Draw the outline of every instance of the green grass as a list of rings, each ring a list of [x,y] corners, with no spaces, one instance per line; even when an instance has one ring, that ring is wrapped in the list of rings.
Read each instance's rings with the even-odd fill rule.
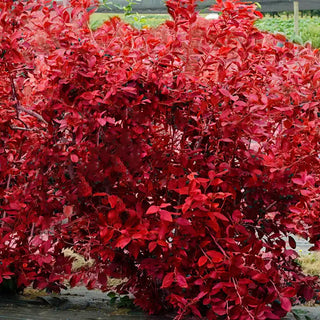
[[[272,18],[266,17],[256,22],[256,26],[261,30],[268,31],[272,33],[281,33],[285,35],[289,40],[294,40],[302,44],[309,42],[316,48],[320,48],[320,17],[314,17],[312,18],[308,17],[300,18],[299,23],[300,35],[297,39],[294,35],[294,22],[292,17],[287,18],[283,16],[279,18]]]
[[[272,33],[282,33],[289,39],[287,40],[295,41],[302,44],[309,42],[316,48],[320,48],[320,17],[312,17],[314,18],[306,17],[300,18],[300,35],[297,39],[294,35],[293,18],[291,17],[288,18],[284,15],[278,18],[264,17],[263,19],[256,21],[256,26],[261,30],[268,31]],[[94,13],[91,17],[90,24],[93,29],[95,29],[101,25],[112,16],[119,16],[121,19],[137,28],[155,27],[170,19],[169,14],[137,14],[129,15],[109,13]],[[204,16],[207,14],[202,14],[200,15]]]
[[[114,16],[118,16],[119,17],[126,22],[133,25],[134,26],[139,29],[147,27],[156,27],[161,24],[170,19],[170,15],[168,14],[136,14],[125,16],[124,14],[104,13],[95,13],[91,16],[90,23],[91,27],[94,29],[98,27],[103,24],[103,22],[109,19]]]

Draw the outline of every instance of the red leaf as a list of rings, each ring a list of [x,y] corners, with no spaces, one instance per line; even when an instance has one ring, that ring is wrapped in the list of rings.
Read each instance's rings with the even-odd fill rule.
[[[4,158],[6,157],[0,157],[0,173],[1,171],[3,172],[7,170],[7,159]]]
[[[95,64],[97,59],[96,58],[95,56],[91,56],[88,60],[87,63],[88,61],[88,65],[90,69],[93,68]]]
[[[227,47],[221,47],[218,52],[219,55],[223,55],[229,53],[232,49],[233,48]]]
[[[195,305],[191,305],[190,307],[193,314],[197,316],[199,319],[203,318],[200,312],[196,306]]]
[[[163,280],[162,283],[161,289],[162,288],[166,288],[170,287],[173,282],[174,278],[174,274],[175,273],[171,272],[167,274],[166,275]]]
[[[78,156],[75,154],[71,154],[70,157],[72,162],[77,163],[79,160]]]
[[[111,207],[111,208],[115,208],[115,205],[116,207],[118,201],[118,197],[114,195],[109,195],[108,197],[108,201]]]
[[[74,287],[80,282],[81,278],[81,274],[76,274],[72,276],[70,280],[70,283],[71,287]]]
[[[223,180],[219,179],[220,178],[217,178],[213,179],[213,180],[210,184],[214,186],[217,186],[223,183]],[[231,141],[233,142],[232,139]]]
[[[270,279],[269,278],[267,274],[263,273],[259,273],[255,275],[251,278],[254,280],[260,283],[265,283],[269,282]]]
[[[173,221],[172,217],[172,213],[165,210],[161,210],[160,213],[160,219],[164,221],[172,222]]]
[[[262,13],[259,11],[254,11],[254,12],[259,18],[263,18],[264,17]]]
[[[223,88],[219,89],[219,90],[224,96],[229,97],[231,95],[229,91]]]
[[[293,237],[289,236],[288,241],[289,239],[289,244],[291,247],[291,248],[295,249],[296,247],[296,242]]]
[[[204,265],[207,261],[208,260],[206,256],[203,256],[199,258],[198,262],[198,266],[200,267]]]
[[[122,90],[128,93],[132,94],[136,94],[137,91],[136,88],[132,87],[122,87]]]
[[[159,206],[155,206],[153,205],[149,207],[146,213],[146,215],[154,214],[155,213],[159,212],[160,208]]]
[[[80,179],[81,183],[79,184],[79,188],[78,186],[81,196],[86,197],[88,197],[92,195],[92,189],[91,187],[85,179],[86,178],[82,177]]]
[[[302,193],[300,194],[306,197],[308,197],[312,196],[312,191],[303,189],[300,191]]]
[[[174,28],[175,24],[173,21],[168,20],[165,22],[168,27],[170,28]]]
[[[234,101],[236,101],[240,98],[237,96],[230,95],[232,94],[227,90],[223,88],[219,89],[220,92],[221,93],[225,96]]]
[[[176,223],[181,226],[190,226],[192,223],[188,220],[184,218],[180,218],[180,217],[176,219]]]
[[[89,78],[93,78],[96,73],[97,72],[88,72],[78,71],[78,74],[82,75],[84,77]],[[88,95],[92,92],[87,92],[88,94],[85,99],[86,99],[90,96]],[[89,98],[88,100],[90,100]],[[93,99],[93,96],[92,97]]]
[[[10,279],[12,275],[13,277],[14,273],[9,271],[6,271],[2,273],[3,278],[8,279]]]
[[[107,196],[107,193],[101,192],[97,192],[99,193],[95,193],[91,196],[96,197],[102,197]]]
[[[103,228],[100,232],[100,236],[102,240],[102,243],[105,244],[109,242],[113,236],[114,232],[114,229],[111,229],[107,227]]]
[[[64,206],[63,211],[64,215],[68,218],[72,215],[73,211],[73,206]]]
[[[303,296],[307,301],[313,298],[314,296],[314,289],[306,285],[302,286],[299,291],[299,295]]]
[[[282,309],[288,312],[292,311],[291,310],[292,305],[289,298],[281,296],[280,299],[280,301]]]
[[[205,253],[211,258],[212,262],[214,262],[218,263],[224,260],[224,255],[222,253],[212,250],[208,251]]]
[[[186,280],[184,276],[180,274],[177,274],[176,277],[176,281],[178,285],[182,288],[188,288],[188,285]]]
[[[216,219],[212,214],[210,217],[211,220],[207,222],[207,225],[211,228],[216,232],[219,232],[220,231],[220,227]]]
[[[91,100],[95,97],[94,96],[92,92],[86,92],[82,94],[81,97],[82,98],[86,100]]]
[[[159,245],[163,247],[167,247],[168,245],[166,241],[162,240],[158,240],[157,243]]]
[[[210,217],[211,214],[212,215],[216,217],[216,218],[221,220],[224,221],[229,222],[229,219],[222,214],[218,212],[212,212],[208,213]]]
[[[165,208],[169,206],[171,206],[171,204],[169,203],[162,203],[160,206],[160,208]]]
[[[97,118],[97,122],[102,126],[103,126],[107,123],[107,119],[105,118]]]
[[[303,211],[304,210],[296,206],[290,206],[289,208],[290,212],[297,214],[301,214]]]
[[[313,78],[313,84],[316,85],[317,85],[318,80],[319,82],[320,76],[320,70],[318,70],[318,71],[314,73]]]
[[[294,297],[297,293],[296,289],[292,287],[288,287],[284,289],[281,293],[282,296],[285,297],[289,298]]]
[[[300,178],[292,178],[292,182],[298,185],[302,185],[301,186],[305,185],[306,181],[304,179]]]
[[[115,246],[117,249],[118,247],[122,249],[128,245],[131,241],[131,238],[124,237],[120,237]]]
[[[153,250],[154,252],[154,250],[157,246],[157,242],[150,242],[148,246],[148,247],[150,254]]]
[[[110,117],[106,117],[105,119],[107,123],[114,125],[115,123],[115,119]]]
[[[201,291],[194,299],[194,301],[198,301],[208,294],[209,293],[205,291]]]

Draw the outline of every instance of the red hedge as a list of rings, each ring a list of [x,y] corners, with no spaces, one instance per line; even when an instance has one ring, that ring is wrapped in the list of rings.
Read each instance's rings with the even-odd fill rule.
[[[114,17],[95,32],[88,28],[90,0],[72,1],[72,13],[54,3],[51,8],[48,1],[0,1],[0,26],[1,30],[0,75],[1,106],[0,113],[0,208],[1,212],[0,273],[1,278],[16,277],[19,285],[59,291],[66,277],[73,286],[81,282],[90,288],[108,289],[107,277],[129,278],[128,282],[118,288],[120,292],[130,291],[135,294],[135,303],[150,313],[175,310],[178,320],[189,313],[203,319],[281,319],[299,299],[310,300],[318,279],[304,275],[296,261],[294,234],[301,235],[319,248],[319,118],[320,72],[319,53],[311,48],[294,45],[282,37],[258,31],[253,25],[257,15],[253,6],[234,1],[219,1],[215,9],[223,12],[219,20],[209,22],[197,16],[194,1],[167,0],[168,11],[174,19],[154,29],[136,30]],[[92,268],[71,272],[71,260],[62,254],[66,247],[96,261]]]

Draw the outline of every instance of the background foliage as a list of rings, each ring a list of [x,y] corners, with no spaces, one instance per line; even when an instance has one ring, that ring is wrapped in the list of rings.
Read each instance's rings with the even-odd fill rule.
[[[320,17],[304,17],[299,19],[300,38],[294,40],[296,40],[302,44],[306,42],[310,42],[314,48],[320,48]],[[290,40],[294,39],[294,26],[293,18],[288,18],[284,17],[266,17],[256,22],[257,27],[262,30],[268,31],[274,33],[281,33],[285,35]]]
[[[301,17],[299,21],[300,33],[300,37],[296,38],[294,35],[294,28],[293,17],[290,18],[283,14],[284,15],[271,17],[268,15],[256,22],[256,26],[261,30],[273,33],[280,33],[286,36],[291,41],[293,40],[301,44],[308,42],[310,42],[314,48],[320,48],[320,18],[315,15],[313,17],[309,16]],[[124,14],[115,14],[118,16],[124,21],[138,28],[152,27],[156,27],[163,23],[167,20],[171,19],[170,15],[164,14],[135,14],[126,17]],[[103,24],[103,22],[115,15],[111,13],[94,13],[91,17],[91,27],[95,29]],[[208,13],[202,13],[201,16],[205,17]]]

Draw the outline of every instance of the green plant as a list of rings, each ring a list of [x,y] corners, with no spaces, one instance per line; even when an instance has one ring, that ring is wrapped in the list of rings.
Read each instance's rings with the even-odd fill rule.
[[[133,0],[126,0],[128,4],[122,8],[124,12],[125,17],[126,16],[128,16],[133,14],[133,6],[137,4],[138,3]],[[142,0],[135,0],[139,2]]]
[[[304,17],[299,20],[300,33],[299,37],[294,35],[294,24],[293,17],[286,18],[285,16],[281,16],[276,18],[266,17],[260,20],[256,21],[256,26],[261,30],[270,32],[275,34],[278,33],[282,34],[286,36],[288,40],[303,44],[309,41],[314,48],[320,48],[320,17]]]
[[[90,25],[91,29],[95,30],[105,22],[114,16],[118,16],[122,20],[127,23],[131,24],[133,26],[138,29],[147,28],[145,27],[152,28],[157,27],[161,24],[168,20],[172,20],[169,14],[147,14],[141,15],[138,13],[132,15],[126,16],[122,13],[117,14],[111,13],[93,13],[90,18]]]
[[[137,307],[134,303],[134,299],[129,297],[129,295],[120,295],[117,293],[113,291],[109,291],[107,295],[110,299],[110,304],[115,306],[118,308],[124,308],[133,309],[137,309]]]
[[[311,42],[312,46],[316,48],[320,48],[320,20],[319,23],[311,23],[305,26],[302,34],[302,38],[303,42]]]
[[[138,14],[140,13],[135,13],[135,14],[128,16],[128,22],[134,27],[138,29],[141,29],[147,27],[147,21],[145,17],[145,16]]]
[[[111,1],[107,0],[103,0],[102,6],[106,7],[109,11],[110,9],[111,11],[112,5],[117,7],[118,6]]]
[[[300,310],[298,309],[296,310],[292,310],[292,314],[295,320],[313,320],[308,316],[308,312],[304,310]]]
[[[124,12],[119,16],[122,16],[122,19],[130,24],[134,27],[138,29],[141,29],[147,27],[148,25],[146,18],[142,15],[137,12],[133,12],[133,9],[136,4],[142,0],[126,0],[128,5],[124,6],[120,6],[108,0],[103,0],[103,4],[102,5],[106,7],[110,10],[113,7]],[[112,16],[112,14],[105,14],[101,15],[100,13],[100,19],[91,20],[90,27],[95,30],[96,29],[106,20]]]
[[[141,0],[125,0],[127,1],[127,5],[125,6],[121,6],[111,1],[107,0],[103,0],[102,6],[104,6],[108,9],[110,10],[113,8],[119,9],[119,10],[123,11],[125,16],[128,16],[133,14],[133,7],[139,2],[141,2]],[[138,2],[135,2],[136,1]]]

